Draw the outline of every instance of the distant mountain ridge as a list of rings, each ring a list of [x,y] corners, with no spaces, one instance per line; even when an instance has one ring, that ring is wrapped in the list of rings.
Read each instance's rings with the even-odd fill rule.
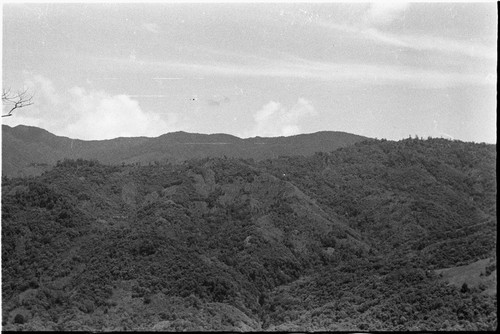
[[[66,158],[73,159],[81,158],[86,159],[95,159],[103,163],[113,164],[128,163],[147,163],[157,161],[167,161],[177,162],[195,158],[228,156],[226,157],[250,158],[258,160],[289,155],[308,155],[318,152],[329,152],[341,147],[352,145],[369,138],[344,132],[324,131],[308,134],[303,134],[287,137],[256,137],[244,139],[229,134],[205,134],[189,133],[181,131],[164,134],[158,137],[122,137],[105,140],[80,140],[55,135],[43,129],[35,127],[20,125],[13,127],[2,125],[2,174],[8,176],[37,175],[58,161]]]

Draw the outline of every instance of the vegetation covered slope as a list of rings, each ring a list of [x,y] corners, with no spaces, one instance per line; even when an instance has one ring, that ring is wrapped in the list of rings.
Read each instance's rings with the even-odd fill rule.
[[[495,146],[437,139],[423,140],[409,139],[398,142],[371,140],[328,153],[256,161],[231,158],[203,158],[176,164],[125,165],[113,166],[85,160],[65,160],[39,177],[2,179],[2,316],[4,329],[113,330],[358,330],[437,329],[481,330],[497,328],[496,291],[483,284],[457,286],[446,281],[452,267],[480,263],[485,269],[476,276],[496,279],[496,205]]]
[[[109,164],[163,162],[181,162],[187,159],[209,157],[232,157],[262,159],[277,157],[281,155],[298,154],[308,155],[318,151],[329,151],[356,143],[367,138],[361,136],[340,132],[327,131],[286,137],[268,138],[259,137],[243,139],[225,134],[214,134],[210,135],[181,132],[168,133],[155,138],[139,137],[87,141],[58,136],[39,128],[20,125],[13,128],[2,124],[2,174],[10,177],[19,176],[38,175],[54,166],[58,160],[83,158],[84,159],[96,159],[102,163]]]

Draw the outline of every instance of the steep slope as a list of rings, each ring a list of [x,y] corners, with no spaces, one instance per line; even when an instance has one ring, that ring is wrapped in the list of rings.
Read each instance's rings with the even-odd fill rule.
[[[124,163],[147,163],[163,161],[179,162],[193,158],[198,158],[220,156],[262,159],[276,157],[283,155],[308,155],[318,151],[330,151],[340,147],[347,146],[364,139],[365,137],[339,132],[321,132],[310,134],[287,137],[269,138],[255,138],[241,139],[234,136],[223,134],[215,134],[209,135],[181,132],[169,133],[156,138],[139,137],[129,138],[118,138],[110,140],[85,141],[56,136],[42,129],[34,127],[23,126],[9,127],[2,124],[2,173],[9,176],[26,175],[38,175],[59,160],[67,159],[95,159],[103,163],[119,164]]]
[[[490,260],[496,248],[496,152],[494,146],[432,139],[394,142],[370,140],[328,153],[319,153],[309,157],[284,157],[256,162],[250,159],[218,158],[193,159],[179,164],[161,163],[143,166],[133,164],[113,166],[82,160],[65,160],[36,178],[2,178],[2,304],[3,329],[88,330],[281,330],[294,331],[317,330],[437,330],[441,329],[474,330],[493,329],[496,325],[495,269]],[[482,289],[471,275],[478,274],[476,263],[489,263],[483,274],[491,284]],[[472,284],[466,290],[457,285],[461,279]]]
[[[24,318],[32,324],[42,321],[41,328],[52,328],[62,321],[66,329],[74,328],[66,322],[75,314],[71,307],[77,308],[84,326],[96,327],[95,311],[111,308],[116,317],[98,328],[127,328],[122,322],[129,318],[110,304],[114,300],[130,312],[144,314],[144,304],[156,298],[166,303],[176,296],[182,298],[176,303],[179,308],[190,308],[190,302],[183,299],[190,296],[207,312],[206,308],[214,308],[224,316],[231,307],[235,319],[226,319],[228,325],[200,323],[204,328],[213,326],[218,329],[260,329],[260,321],[258,317],[259,301],[262,292],[295,279],[314,263],[319,263],[326,248],[319,237],[332,232],[339,235],[348,233],[356,248],[367,248],[340,217],[326,214],[306,195],[293,185],[238,161],[221,159],[211,159],[178,166],[124,167],[109,167],[85,161],[65,161],[33,182],[26,183],[19,178],[3,185],[3,240],[4,318],[12,322],[17,314],[24,314]],[[145,315],[133,328],[152,328],[155,324],[167,319],[157,314],[152,318]],[[114,288],[121,282],[129,282],[126,288]],[[126,298],[145,301],[128,303]],[[92,313],[94,317],[85,317],[85,313]],[[53,305],[46,309],[44,302]],[[33,227],[32,221],[40,222]]]
[[[326,211],[330,210],[346,218],[350,227],[358,231],[365,242],[371,246],[370,253],[374,255],[347,262],[350,266],[328,267],[304,281],[299,280],[279,287],[272,292],[268,309],[270,329],[291,331],[308,330],[425,330],[429,328],[455,330],[493,329],[496,319],[491,312],[487,317],[477,307],[491,295],[496,301],[496,258],[495,253],[497,238],[496,199],[496,146],[438,139],[425,140],[409,139],[398,142],[380,141],[367,141],[348,148],[304,158],[287,157],[259,163],[274,175],[282,175],[311,197]],[[436,275],[442,275],[441,282],[450,284],[444,292],[435,279]],[[496,302],[486,308],[492,311]],[[463,282],[470,284],[463,289]],[[486,269],[482,263],[490,263]],[[472,322],[464,326],[464,320]]]
[[[387,141],[366,141],[344,149],[340,149],[328,154],[321,153],[305,158],[282,158],[259,163],[275,175],[286,174],[286,178],[307,192],[309,196],[317,199],[320,206],[331,209],[349,220],[350,226],[363,233],[381,252],[388,253],[393,251],[419,254],[418,260],[437,266],[454,265],[472,260],[494,248],[496,225],[496,171],[496,153],[494,145],[454,142],[442,139],[421,140],[410,139],[397,142]],[[466,252],[458,251],[465,248]]]

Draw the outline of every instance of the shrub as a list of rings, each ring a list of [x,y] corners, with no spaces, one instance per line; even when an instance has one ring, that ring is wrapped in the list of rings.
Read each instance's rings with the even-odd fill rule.
[[[493,263],[489,265],[485,268],[485,272],[486,276],[489,276],[495,269],[496,271],[496,263]]]
[[[14,319],[14,323],[19,324],[23,324],[25,323],[25,319],[23,315],[19,314],[17,314]]]
[[[94,303],[90,300],[86,299],[87,300],[83,300],[78,306],[78,307],[82,312],[91,314],[90,313],[94,312],[95,307]]]

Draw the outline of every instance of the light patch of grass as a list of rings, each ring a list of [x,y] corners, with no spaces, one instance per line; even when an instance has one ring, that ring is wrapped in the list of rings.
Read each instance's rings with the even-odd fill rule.
[[[484,289],[483,293],[490,295],[495,295],[497,291],[496,284],[497,283],[496,276],[496,269],[492,271],[490,275],[486,276],[485,272],[487,266],[497,259],[488,258],[486,259],[479,260],[468,265],[447,268],[435,270],[436,274],[440,275],[442,279],[450,284],[460,288],[465,282],[469,288],[478,288],[482,290]]]

